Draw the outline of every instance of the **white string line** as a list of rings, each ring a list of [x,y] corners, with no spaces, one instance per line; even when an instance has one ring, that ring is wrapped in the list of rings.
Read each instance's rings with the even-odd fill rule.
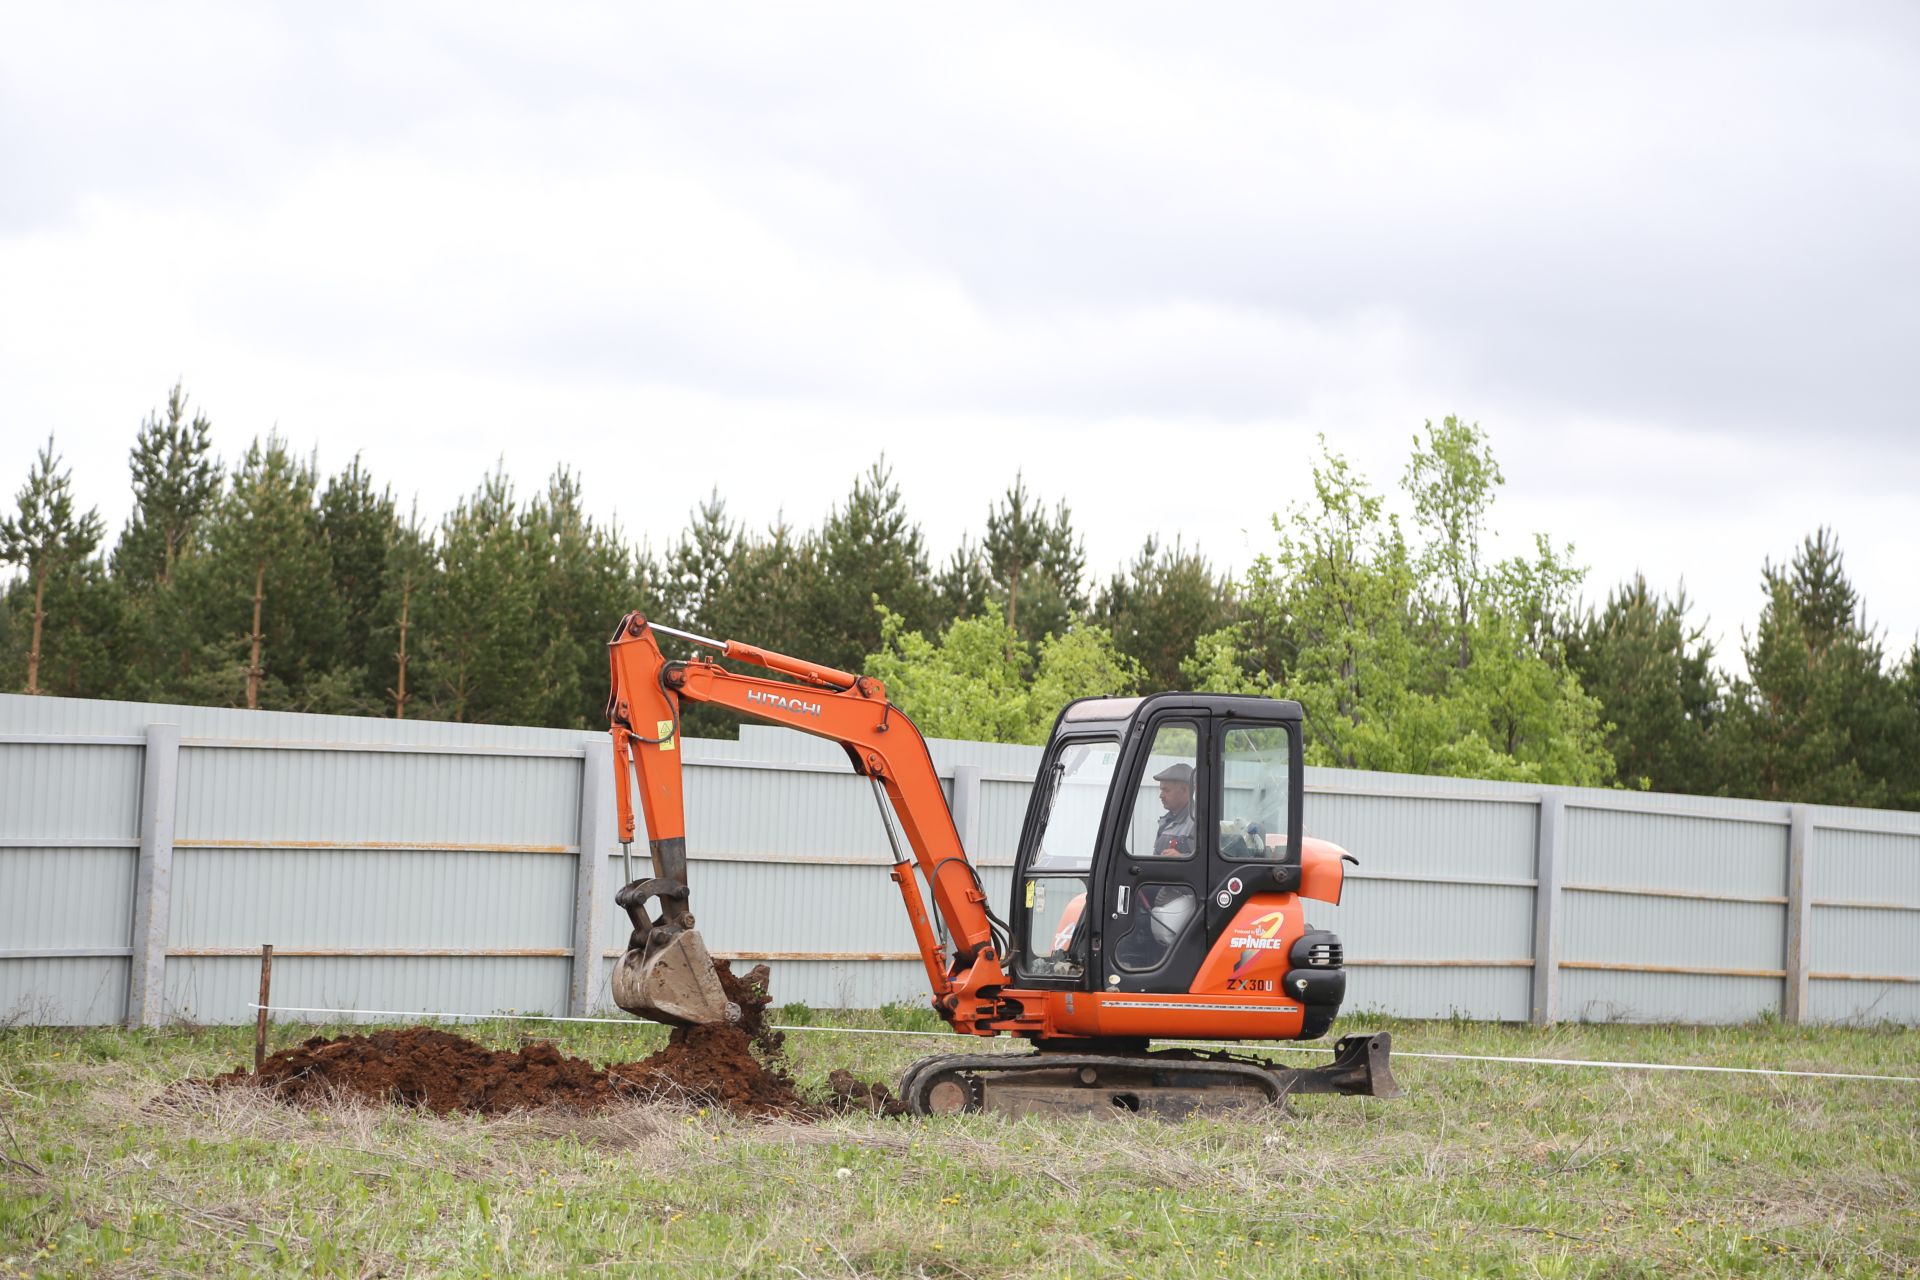
[[[1655,1071],[1753,1075],[1821,1079],[1920,1083],[1920,1077],[1910,1076],[1710,1065],[1464,1054],[1411,1051],[1393,1049],[1389,1057],[1470,1062]],[[457,1013],[445,1014],[422,1011],[266,1006],[269,1012],[338,1013],[417,1018],[491,1020],[523,1020],[629,1026],[656,1025],[632,1018],[611,1019],[547,1015]],[[808,1032],[936,1038],[982,1039],[966,1033],[809,1025],[770,1025],[768,1029],[786,1032]],[[1264,1052],[1325,1053],[1327,1047],[1175,1040],[1156,1041],[1169,1046]],[[250,1002],[243,1007],[258,1012],[263,1006]]]

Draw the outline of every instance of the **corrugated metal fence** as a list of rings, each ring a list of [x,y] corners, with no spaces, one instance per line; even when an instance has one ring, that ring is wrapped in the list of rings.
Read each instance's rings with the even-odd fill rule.
[[[0,695],[0,1023],[233,1022],[246,1018],[261,943],[274,943],[276,1004],[449,1012],[587,1012],[607,1009],[607,974],[628,927],[611,898],[620,878],[606,737],[596,734]],[[1920,1022],[1920,815],[1309,769],[1307,830],[1346,846],[1363,861],[1338,909],[1313,903],[1309,919],[1343,934],[1351,966],[1350,1010],[1507,1020],[1618,1019],[1711,1022],[1757,1018]],[[685,742],[694,906],[716,952],[771,964],[777,999],[853,1008],[924,1000],[923,983],[871,795],[834,746],[784,730],[747,726],[739,742]],[[994,899],[1002,903],[1038,749],[962,742],[932,744],[963,836]]]

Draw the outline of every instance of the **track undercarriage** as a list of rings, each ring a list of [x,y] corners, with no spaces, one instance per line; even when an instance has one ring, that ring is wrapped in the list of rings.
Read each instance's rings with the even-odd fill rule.
[[[1259,1059],[1182,1049],[1109,1053],[1084,1053],[1044,1050],[1030,1053],[937,1055],[915,1062],[902,1076],[900,1098],[914,1115],[989,1112],[1008,1115],[1114,1115],[1144,1113],[1169,1118],[1282,1102],[1291,1095],[1312,1093],[1391,1097],[1401,1094],[1390,1068],[1391,1035],[1385,1033],[1347,1037],[1335,1043],[1333,1062],[1317,1068],[1284,1068]]]

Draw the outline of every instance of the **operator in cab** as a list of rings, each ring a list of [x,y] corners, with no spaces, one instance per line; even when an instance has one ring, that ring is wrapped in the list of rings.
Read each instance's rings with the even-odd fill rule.
[[[1132,933],[1121,943],[1120,960],[1128,968],[1150,968],[1161,960],[1197,908],[1192,894],[1163,886],[1142,890],[1141,903],[1149,912],[1149,927]],[[1190,763],[1178,762],[1153,775],[1163,812],[1158,821],[1148,856],[1186,857],[1195,850],[1196,824],[1193,806],[1194,770]],[[1057,925],[1051,948],[1054,957],[1067,957],[1084,913],[1085,893],[1072,899]]]
[[[1196,828],[1193,807],[1193,766],[1180,761],[1154,775],[1154,779],[1159,785],[1159,799],[1165,811],[1159,820],[1151,852],[1155,856],[1185,857],[1194,851]]]

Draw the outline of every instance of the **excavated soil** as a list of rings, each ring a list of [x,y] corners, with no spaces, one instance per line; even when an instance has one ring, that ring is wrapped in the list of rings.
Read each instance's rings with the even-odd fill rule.
[[[740,978],[722,960],[716,964],[727,996],[742,1008],[741,1022],[733,1026],[674,1028],[666,1047],[645,1059],[598,1068],[540,1041],[514,1051],[493,1051],[461,1036],[426,1027],[326,1039],[317,1037],[268,1057],[257,1075],[240,1068],[207,1082],[216,1088],[258,1086],[295,1105],[344,1095],[447,1112],[497,1114],[546,1105],[593,1111],[623,1099],[641,1098],[719,1106],[745,1116],[811,1119],[830,1113],[864,1111],[895,1116],[905,1111],[882,1083],[860,1081],[843,1069],[830,1073],[828,1105],[812,1105],[800,1098],[784,1065],[783,1036],[765,1024],[768,970],[761,965]]]

